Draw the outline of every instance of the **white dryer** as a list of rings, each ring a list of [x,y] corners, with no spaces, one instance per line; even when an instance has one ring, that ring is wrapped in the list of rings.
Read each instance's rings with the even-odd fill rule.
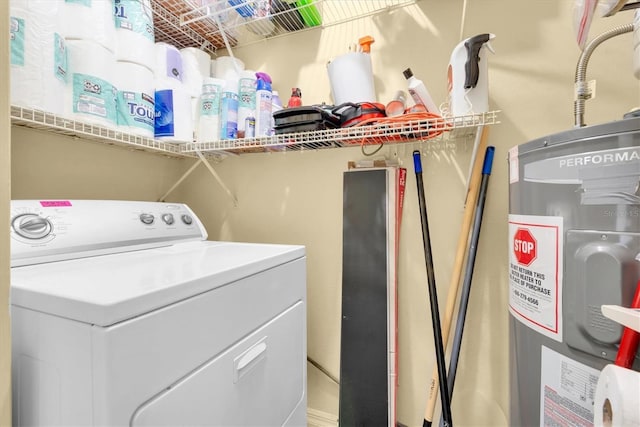
[[[97,425],[168,426],[187,425],[306,426],[306,259],[304,246],[220,242],[208,241],[206,231],[194,213],[185,204],[145,202],[66,200],[14,200],[11,204],[11,308],[13,369],[13,416],[15,425]]]

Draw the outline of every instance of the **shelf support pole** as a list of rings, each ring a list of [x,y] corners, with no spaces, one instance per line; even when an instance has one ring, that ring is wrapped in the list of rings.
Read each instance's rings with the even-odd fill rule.
[[[202,161],[202,159],[198,159],[178,180],[162,197],[160,197],[158,201],[163,202],[165,201],[169,194],[175,190],[199,165]]]
[[[206,159],[199,150],[195,150],[196,153],[202,162],[213,176],[221,187],[224,189],[227,194],[233,201],[234,207],[238,207],[238,203],[237,199],[229,189],[224,183],[217,173]]]

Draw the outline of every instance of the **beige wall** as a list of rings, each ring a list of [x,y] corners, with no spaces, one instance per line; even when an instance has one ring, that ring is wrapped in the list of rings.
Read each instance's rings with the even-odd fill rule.
[[[573,79],[579,53],[572,30],[572,0],[485,0],[468,2],[463,38],[488,31],[497,35],[492,44],[497,54],[489,57],[490,106],[500,111],[501,124],[490,127],[489,144],[496,146],[496,159],[490,183],[453,404],[456,425],[508,425],[507,213],[508,209],[507,150],[511,147],[573,126]],[[358,147],[307,152],[251,154],[229,158],[216,168],[239,200],[236,208],[205,170],[198,170],[173,196],[190,204],[205,221],[212,239],[301,243],[308,247],[308,353],[335,376],[339,376],[341,289],[342,177],[348,161],[364,158]],[[379,101],[388,102],[397,89],[407,89],[401,72],[408,66],[424,81],[437,103],[446,100],[446,69],[451,51],[459,40],[463,0],[420,0],[416,5],[320,31],[312,31],[256,44],[233,51],[250,68],[269,72],[285,103],[291,87],[301,87],[304,104],[332,102],[325,65],[328,60],[346,51],[348,44],[364,34],[373,35],[372,58]],[[421,232],[411,154],[414,148],[422,149],[426,193],[440,303],[444,307],[462,216],[466,178],[473,141],[464,139],[455,141],[384,147],[380,154],[397,160],[409,170],[399,254],[399,364],[398,421],[413,426],[421,425],[434,354]],[[618,119],[631,108],[640,105],[640,85],[631,73],[631,34],[626,34],[604,44],[593,54],[587,78],[597,80],[597,98],[587,102],[586,124],[595,124]],[[337,414],[338,388],[310,367],[309,407]],[[615,25],[632,22],[632,11],[593,21],[592,37]]]
[[[41,131],[16,126],[12,127],[12,198],[18,199],[58,198],[120,200],[158,200],[178,179],[182,170],[187,168],[196,160],[172,158],[159,154],[143,152],[70,138]]]
[[[506,154],[509,147],[573,126],[573,75],[579,53],[572,32],[571,0],[486,0],[469,2],[463,37],[489,31],[497,35],[493,43],[496,53],[490,57],[490,107],[501,110],[501,124],[490,127],[489,143],[497,147],[496,161],[489,191],[454,400],[454,419],[458,425],[507,425],[508,413],[508,376],[506,238],[507,197]],[[212,239],[306,244],[308,257],[308,353],[337,377],[339,372],[341,281],[342,175],[348,161],[363,158],[358,147],[297,153],[274,153],[233,156],[214,166],[238,199],[236,207],[207,171],[201,166],[168,199],[187,202],[204,221]],[[447,63],[452,49],[459,40],[462,0],[420,0],[416,5],[320,31],[315,30],[246,47],[233,52],[251,68],[269,71],[285,102],[291,87],[301,86],[305,104],[331,101],[325,63],[345,51],[349,43],[368,33],[375,37],[372,53],[378,98],[386,103],[397,89],[406,89],[402,70],[409,66],[427,85],[435,100],[445,101]],[[399,294],[400,387],[398,393],[398,421],[413,426],[420,425],[434,357],[416,191],[410,156],[414,147],[423,151],[424,175],[440,301],[445,302],[463,208],[465,182],[473,140],[468,139],[384,147],[380,154],[398,161],[410,170],[400,243]],[[12,189],[14,198],[51,197],[154,200],[161,196],[193,161],[178,160],[65,138],[14,127],[12,139]],[[631,35],[624,35],[607,43],[592,56],[588,77],[598,81],[597,99],[588,102],[586,120],[589,125],[613,120],[640,103],[638,82],[631,74]],[[337,414],[337,388],[315,373],[310,375],[310,407]],[[6,328],[6,232],[2,232],[0,251],[0,284],[0,328]],[[0,416],[8,411],[6,356],[6,332],[0,331]],[[632,22],[630,12],[594,22],[593,35],[620,23]],[[6,79],[0,82],[0,97],[6,99]],[[8,151],[7,138],[0,138],[0,149]],[[4,184],[0,191],[0,204],[7,198]],[[3,174],[8,174],[8,167],[0,167]]]
[[[3,224],[0,228],[0,425],[11,425],[11,391],[10,372],[11,362],[10,358],[11,352],[10,328],[8,310],[9,284],[9,254],[8,225],[9,201],[11,196],[10,179],[10,127],[9,122],[8,79],[0,77],[0,224]],[[8,23],[8,2],[0,2],[0,9],[0,34],[0,58],[8,58],[8,36],[9,32]],[[6,76],[9,72],[8,61],[2,59],[0,74]]]

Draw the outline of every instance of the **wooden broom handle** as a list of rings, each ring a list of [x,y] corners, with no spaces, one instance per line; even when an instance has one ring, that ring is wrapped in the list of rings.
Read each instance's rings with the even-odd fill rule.
[[[469,239],[469,235],[475,214],[476,204],[482,177],[482,169],[484,161],[482,154],[486,151],[488,135],[488,128],[482,125],[480,140],[475,150],[476,154],[465,201],[464,213],[451,280],[449,286],[449,291],[445,309],[444,318],[442,324],[442,339],[446,349],[459,289],[460,281],[464,265],[465,256],[468,251],[467,247]],[[438,394],[438,375],[437,366],[434,364],[432,376],[428,392],[428,399],[425,413],[424,420],[431,422],[433,421],[433,416]]]

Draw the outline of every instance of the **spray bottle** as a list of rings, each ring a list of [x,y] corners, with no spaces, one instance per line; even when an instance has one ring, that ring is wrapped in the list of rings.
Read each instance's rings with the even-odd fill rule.
[[[496,35],[488,33],[477,35],[462,41],[453,50],[448,68],[448,86],[450,110],[454,116],[461,116],[474,113],[488,112],[488,76],[486,52],[485,46],[490,52],[495,53],[489,42]]]
[[[298,107],[302,106],[301,91],[298,87],[292,89],[291,95],[288,101],[287,108],[291,108]]]

